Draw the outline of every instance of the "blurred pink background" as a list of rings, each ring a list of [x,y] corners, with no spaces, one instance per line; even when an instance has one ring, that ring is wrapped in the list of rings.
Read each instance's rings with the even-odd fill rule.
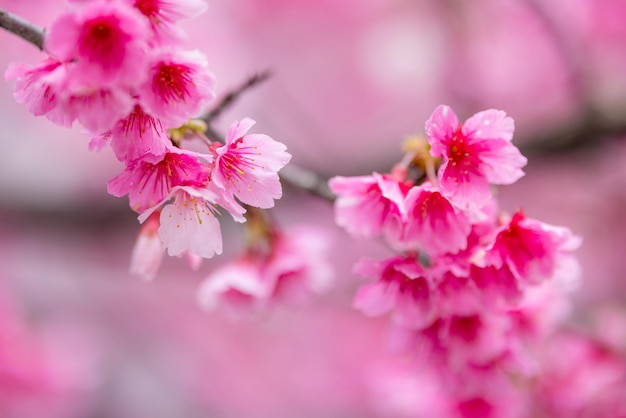
[[[624,268],[626,225],[626,146],[620,133],[626,132],[626,5],[621,0],[575,0],[564,3],[545,0],[317,0],[210,0],[207,13],[186,24],[190,46],[206,53],[218,83],[218,96],[226,93],[256,72],[271,70],[270,80],[248,92],[218,120],[218,129],[246,116],[257,120],[256,129],[286,144],[295,164],[327,177],[385,171],[401,157],[400,144],[407,135],[422,134],[425,121],[437,104],[450,104],[462,118],[487,108],[503,109],[516,120],[515,141],[530,158],[525,177],[517,184],[498,189],[504,208],[511,211],[523,206],[528,216],[569,227],[585,241],[579,253],[584,281],[575,296],[574,324],[601,335],[593,320],[608,310],[622,312],[626,295]],[[225,255],[205,262],[201,269],[193,273],[181,259],[167,259],[156,281],[147,284],[126,273],[138,225],[125,200],[108,196],[105,182],[123,169],[110,152],[90,153],[79,127],[67,131],[29,113],[12,99],[13,82],[0,83],[0,136],[4,155],[0,169],[0,309],[8,319],[0,328],[0,356],[17,356],[23,344],[35,354],[14,362],[17,393],[0,398],[0,417],[260,417],[385,417],[372,391],[372,375],[394,360],[387,351],[386,321],[366,318],[351,308],[351,299],[360,281],[349,272],[359,255],[381,257],[387,253],[382,243],[351,240],[333,224],[329,203],[288,188],[275,211],[280,225],[312,224],[329,232],[335,276],[334,288],[309,306],[277,308],[263,317],[236,321],[217,313],[202,312],[195,299],[198,286],[207,273],[239,252],[243,231],[227,219],[223,223]],[[0,7],[44,26],[65,6],[62,0],[0,0]],[[35,64],[42,56],[32,45],[0,31],[0,70],[13,61]],[[584,139],[584,146],[567,146],[567,137]]]

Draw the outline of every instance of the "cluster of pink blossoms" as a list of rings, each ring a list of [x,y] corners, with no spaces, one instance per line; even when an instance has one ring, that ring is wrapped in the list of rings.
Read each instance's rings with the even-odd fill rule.
[[[222,238],[217,217],[220,206],[238,222],[244,222],[245,205],[268,209],[283,193],[277,172],[291,159],[284,145],[265,135],[247,133],[255,122],[247,118],[232,124],[228,130],[224,144],[210,141],[204,134],[202,124],[193,120],[214,97],[214,79],[201,52],[180,49],[185,35],[176,24],[179,20],[193,17],[203,12],[206,6],[202,0],[71,0],[66,12],[56,18],[46,30],[44,48],[50,57],[36,66],[14,65],[5,73],[7,78],[17,78],[15,97],[35,115],[44,115],[53,122],[69,127],[77,120],[92,137],[90,148],[98,150],[108,145],[126,168],[108,183],[108,192],[115,196],[129,195],[131,209],[139,213],[140,222],[147,221],[139,237],[132,261],[132,271],[145,277],[154,277],[165,248],[169,255],[186,256],[196,266],[200,259],[222,253]],[[196,136],[209,144],[206,154],[181,149],[181,137]]]
[[[358,290],[354,300],[355,307],[371,317],[391,313],[393,325],[392,346],[412,358],[415,372],[431,382],[431,395],[414,394],[419,405],[408,416],[471,417],[511,417],[534,416],[528,390],[547,372],[537,355],[542,349],[540,342],[552,334],[567,312],[567,292],[575,286],[579,277],[578,265],[572,253],[581,243],[568,229],[549,225],[528,217],[520,210],[510,215],[500,212],[491,186],[512,184],[525,174],[521,171],[527,161],[512,143],[514,123],[503,111],[494,110],[480,111],[462,124],[449,106],[439,106],[426,123],[427,142],[414,141],[406,158],[388,173],[356,177],[335,177],[328,183],[337,197],[335,205],[335,222],[357,238],[383,237],[397,254],[383,260],[361,259],[354,267],[354,272],[372,281]]]

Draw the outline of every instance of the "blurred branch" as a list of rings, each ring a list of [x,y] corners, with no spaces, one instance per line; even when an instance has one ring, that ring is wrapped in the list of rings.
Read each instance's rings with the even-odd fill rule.
[[[43,51],[44,37],[44,30],[5,10],[0,9],[0,27],[12,33],[34,45],[40,50]]]
[[[527,155],[543,155],[561,153],[586,149],[596,146],[603,142],[615,140],[617,136],[626,134],[626,121],[622,118],[613,118],[599,110],[593,99],[589,77],[584,66],[584,55],[577,52],[576,47],[573,42],[554,21],[542,3],[536,0],[527,0],[526,4],[541,23],[554,44],[556,50],[559,55],[568,74],[570,87],[578,100],[580,117],[568,122],[560,127],[554,127],[545,134],[531,139],[521,150]]]
[[[266,70],[266,71],[261,72],[254,75],[244,82],[242,85],[231,91],[223,97],[214,109],[200,118],[202,120],[209,125],[225,110],[233,104],[243,93],[269,79],[271,75],[270,71]]]
[[[604,143],[617,140],[619,136],[626,135],[626,120],[623,119],[615,120],[608,119],[603,115],[589,109],[586,114],[581,117],[577,120],[566,123],[562,126],[553,128],[544,134],[531,138],[520,147],[523,154],[527,156],[546,156],[596,148]]]

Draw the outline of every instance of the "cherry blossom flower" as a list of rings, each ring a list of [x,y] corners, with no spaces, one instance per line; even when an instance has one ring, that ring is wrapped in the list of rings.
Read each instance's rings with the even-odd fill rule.
[[[104,87],[83,81],[73,75],[77,68],[71,68],[67,82],[59,92],[58,97],[60,109],[72,120],[78,120],[89,132],[101,132],[111,129],[121,119],[128,115],[134,108],[135,102],[127,90],[113,86],[109,87]]]
[[[271,232],[268,242],[257,242],[240,257],[214,271],[205,281],[199,293],[199,297],[203,306],[208,309],[225,305],[235,312],[266,309],[275,304],[282,303],[293,305],[300,305],[308,303],[315,297],[327,291],[332,283],[332,269],[327,259],[328,239],[323,232],[304,226],[297,226],[285,233],[275,231]]]
[[[208,183],[210,174],[207,162],[203,162],[200,158],[212,159],[211,155],[202,155],[172,147],[168,147],[166,153],[161,156],[146,155],[143,159],[131,161],[124,171],[107,183],[109,193],[114,196],[120,197],[128,194],[131,208],[140,213],[162,202],[175,186],[203,187]]]
[[[36,116],[44,115],[52,122],[65,127],[70,127],[75,119],[63,111],[59,106],[58,94],[62,91],[67,79],[67,67],[54,58],[47,58],[39,64],[32,66],[21,64],[11,64],[4,74],[6,79],[16,78],[14,97],[16,102],[24,104],[31,113]]]
[[[413,258],[394,257],[380,261],[368,259],[361,259],[354,267],[354,272],[365,277],[374,277],[375,281],[360,288],[353,301],[353,306],[369,316],[378,316],[393,311],[395,321],[404,326],[419,329],[428,326],[435,318],[436,303],[432,291],[432,284],[426,273]]]
[[[148,79],[138,90],[141,102],[148,113],[158,118],[169,127],[176,127],[183,124],[199,113],[203,105],[214,98],[214,76],[208,71],[206,60],[203,54],[198,51],[184,52],[161,52],[154,57],[151,64]]]
[[[337,176],[329,180],[329,188],[338,196],[335,205],[335,222],[353,236],[358,237],[375,237],[384,232],[396,236],[398,219],[403,219],[406,212],[405,205],[405,199],[410,186],[389,176],[374,173],[369,176],[345,177]]]
[[[290,161],[291,155],[287,153],[284,145],[263,134],[246,134],[255,123],[252,119],[246,118],[241,121],[233,123],[228,129],[225,145],[213,149],[215,156],[215,165],[212,175],[212,182],[221,189],[233,195],[242,202],[260,208],[269,208],[274,206],[274,199],[279,199],[282,195],[282,191],[278,171]]]
[[[160,211],[154,211],[148,218],[142,226],[132,251],[131,258],[130,273],[138,276],[146,280],[152,280],[156,275],[162,262],[164,251],[164,247],[158,234]]]
[[[245,258],[235,262],[229,263],[217,269],[203,282],[198,291],[198,300],[204,309],[211,310],[222,307],[228,310],[232,315],[240,316],[262,308],[271,294],[274,283],[268,277],[261,275],[257,265]]]
[[[177,20],[195,18],[206,10],[207,4],[202,0],[124,0],[129,4],[138,9],[142,14],[148,18],[155,38],[153,43],[160,44],[165,44],[180,40],[184,37],[184,33],[176,26]]]
[[[418,246],[430,255],[437,255],[445,253],[454,253],[466,248],[471,227],[470,222],[463,212],[456,209],[438,190],[429,183],[411,188],[406,197],[405,205],[407,214],[404,228],[403,241],[405,246],[414,248]]]
[[[521,210],[514,214],[509,223],[504,225],[498,234],[492,247],[488,253],[488,259],[497,266],[506,264],[519,279],[528,283],[538,283],[553,276],[556,270],[559,260],[578,247],[581,243],[580,239],[574,236],[569,229],[551,226],[532,219],[526,218]]]
[[[160,120],[146,113],[139,105],[135,105],[132,112],[123,119],[118,121],[112,129],[94,136],[103,138],[100,140],[108,141],[117,159],[123,162],[130,162],[141,158],[148,154],[155,156],[163,155],[171,142],[167,137]]]
[[[76,76],[103,85],[115,83],[133,86],[146,76],[146,55],[144,50],[149,32],[148,23],[144,16],[135,9],[120,2],[100,0],[86,3],[70,9],[65,13],[57,17],[50,25],[45,38],[45,48],[51,55],[64,62],[75,61],[78,68]]]
[[[425,127],[433,156],[443,158],[443,162],[438,172],[438,178],[442,192],[457,206],[463,209],[478,209],[486,203],[491,195],[489,184],[512,184],[524,175],[521,169],[528,162],[511,142],[514,129],[514,121],[501,110],[488,110],[477,113],[467,120],[464,124],[460,124],[456,115],[450,107],[442,105],[437,107],[427,122]]]
[[[179,185],[172,188],[171,192],[160,202],[155,206],[141,213],[138,219],[142,223],[156,210],[163,205],[160,217],[159,235],[164,246],[170,256],[184,255],[188,252],[197,256],[205,258],[210,258],[222,252],[222,239],[220,225],[218,220],[219,212],[216,206],[220,205],[232,215],[234,220],[241,222],[245,221],[242,215],[246,210],[234,202],[222,197],[214,190],[209,187],[197,188]],[[171,199],[172,203],[166,204]]]

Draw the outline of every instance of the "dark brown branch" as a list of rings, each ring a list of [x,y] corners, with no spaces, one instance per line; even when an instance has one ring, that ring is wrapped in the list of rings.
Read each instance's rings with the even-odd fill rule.
[[[600,150],[600,146],[605,143],[619,139],[622,136],[626,136],[626,119],[608,119],[591,111],[577,120],[568,122],[562,126],[550,129],[543,135],[535,136],[524,143],[520,148],[523,154],[530,157],[538,156],[547,156],[585,150],[597,149]]]
[[[0,9],[0,27],[12,33],[34,45],[40,50],[43,51],[44,37],[44,30],[5,10]]]
[[[239,87],[231,91],[221,99],[215,108],[200,118],[209,125],[225,110],[233,104],[243,93],[267,80],[272,75],[268,70],[261,72],[254,75],[247,80]]]

